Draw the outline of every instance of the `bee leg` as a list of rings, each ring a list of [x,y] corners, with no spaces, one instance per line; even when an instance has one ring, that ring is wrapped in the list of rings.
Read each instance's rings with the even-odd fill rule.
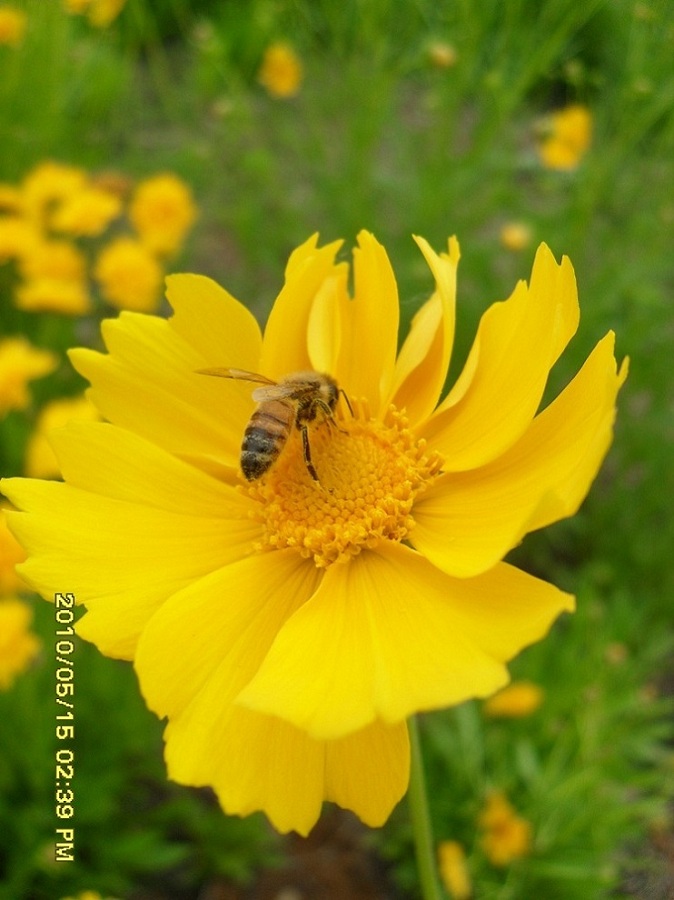
[[[302,425],[301,428],[303,451],[303,455],[306,466],[309,473],[314,480],[320,483],[316,470],[311,460],[308,430],[306,425]]]
[[[334,417],[331,417],[325,420],[330,428],[334,427],[340,432],[348,435],[349,433],[347,430],[339,426],[335,421]]]
[[[341,428],[335,421],[333,409],[328,404],[318,398],[314,404],[319,408],[320,408],[329,427],[334,427],[344,434],[350,433],[345,429]],[[348,404],[350,409],[353,415],[350,404]],[[348,397],[346,402],[348,403]]]

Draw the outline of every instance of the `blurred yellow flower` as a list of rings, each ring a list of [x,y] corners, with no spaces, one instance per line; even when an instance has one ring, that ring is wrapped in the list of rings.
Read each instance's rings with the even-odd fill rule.
[[[55,204],[62,201],[85,187],[87,180],[86,172],[82,169],[48,160],[35,166],[24,178],[21,187],[23,201],[22,205],[25,215],[42,227],[45,223],[45,217],[50,214]]]
[[[430,61],[436,68],[451,68],[456,64],[458,56],[455,48],[452,44],[439,39],[430,41],[427,47],[427,53]]]
[[[87,282],[87,260],[83,253],[69,241],[53,239],[44,239],[36,241],[30,253],[24,253],[18,267],[25,281],[15,288],[15,302],[18,308],[31,312],[50,311],[73,315],[80,315],[90,311],[91,303]]]
[[[544,698],[544,690],[533,682],[523,680],[514,682],[484,701],[483,710],[486,715],[493,717],[516,718],[526,717],[536,711],[542,703]]]
[[[96,186],[89,186],[80,191],[73,192],[54,210],[49,223],[53,230],[77,236],[98,236],[106,229],[111,222],[122,213],[122,202],[119,196]]]
[[[25,12],[12,6],[11,5],[0,5],[0,45],[16,47],[22,43],[26,27],[27,19]]]
[[[518,252],[524,249],[530,245],[532,241],[533,235],[531,227],[526,223],[519,221],[514,221],[503,224],[499,235],[501,244],[507,249],[513,252]]]
[[[15,304],[18,308],[28,312],[55,312],[67,315],[82,315],[88,313],[91,309],[91,300],[86,282],[81,279],[69,279],[46,276],[28,280],[18,285],[15,290]]]
[[[127,0],[63,0],[65,8],[70,14],[86,14],[89,21],[93,26],[101,28],[106,27],[117,17],[125,5]]]
[[[77,15],[85,13],[91,2],[91,0],[63,0],[63,5],[67,12],[74,15]]]
[[[488,796],[485,806],[479,818],[479,824],[484,833],[481,842],[482,849],[493,866],[505,867],[515,860],[527,856],[531,852],[532,840],[531,823],[517,814],[503,793],[496,790]]]
[[[37,478],[60,477],[60,469],[50,443],[49,436],[54,429],[62,427],[71,421],[100,421],[100,414],[86,396],[82,396],[63,398],[51,401],[42,408],[36,422],[35,428],[28,442],[24,468],[26,475]]]
[[[21,211],[21,191],[13,185],[5,183],[0,183],[0,212],[5,213],[16,213]]]
[[[0,690],[8,690],[13,685],[15,678],[27,668],[39,652],[41,645],[39,638],[30,630],[33,617],[32,611],[26,603],[16,598],[0,599]]]
[[[611,642],[606,646],[605,653],[605,660],[612,665],[622,665],[629,657],[629,649],[623,642]]]
[[[25,338],[19,336],[0,339],[0,417],[12,409],[23,409],[30,404],[30,395],[27,388],[27,381],[45,376],[54,370],[58,364],[58,358],[51,352],[33,347]]]
[[[161,255],[175,254],[181,247],[186,234],[196,218],[196,210],[189,187],[173,173],[161,173],[139,183],[129,207],[129,218],[143,244],[152,252]]]
[[[123,236],[115,239],[101,250],[94,269],[94,276],[100,285],[102,296],[111,304],[119,308],[144,312],[155,311],[161,299],[160,293],[163,276],[162,268],[155,258],[142,243],[132,238]]]
[[[4,216],[0,215],[0,264],[10,260],[15,260],[25,258],[31,255],[40,239],[39,231],[29,222],[18,216],[12,215]]]
[[[592,134],[592,117],[588,108],[579,104],[572,104],[551,114],[543,123],[545,133],[538,146],[541,162],[546,168],[566,171],[575,169],[578,165],[590,146]]]
[[[19,267],[22,276],[28,280],[32,279],[49,278],[70,281],[82,281],[86,278],[87,260],[83,253],[70,241],[54,239],[44,239],[35,242],[31,248],[31,252],[22,256]]]
[[[74,896],[63,897],[61,900],[117,900],[119,899],[106,894],[104,898],[98,891],[90,890],[84,890]]]
[[[438,850],[438,862],[440,877],[452,900],[468,900],[473,892],[465,854],[463,847],[458,841],[447,840],[440,843]]]
[[[303,68],[300,60],[291,46],[284,42],[279,41],[268,46],[264,53],[261,65],[258,74],[258,80],[272,96],[286,98],[296,95],[299,91],[303,75]]]
[[[77,370],[91,382],[90,397],[108,423],[72,422],[51,435],[64,482],[4,478],[0,487],[20,511],[10,515],[10,526],[30,553],[20,575],[48,599],[65,583],[87,604],[77,632],[108,655],[133,660],[145,701],[167,721],[165,752],[169,776],[180,783],[212,786],[227,813],[243,815],[262,809],[279,831],[309,832],[327,799],[353,811],[369,825],[381,825],[408,788],[410,760],[407,717],[492,693],[508,681],[507,664],[523,647],[543,638],[560,613],[574,609],[574,597],[502,560],[526,533],[573,514],[585,497],[611,442],[617,395],[628,369],[615,363],[613,333],[605,334],[564,390],[539,412],[550,370],[577,329],[579,311],[573,267],[542,244],[535,256],[530,282],[519,282],[509,298],[485,310],[463,372],[444,396],[454,337],[458,242],[452,238],[440,254],[416,238],[434,283],[400,345],[396,277],[384,247],[364,230],[353,253],[353,268],[338,255],[342,242],[319,246],[316,234],[293,252],[264,333],[249,310],[209,278],[174,274],[167,279],[172,318],[126,312],[102,325],[108,353],[82,349],[70,352]],[[254,383],[310,370],[323,387],[320,406],[304,437],[293,425],[293,404],[274,401],[290,427],[275,460],[259,477],[241,472],[241,440],[255,407]],[[225,365],[255,373],[251,383],[208,377],[197,370]]]
[[[21,546],[8,528],[5,512],[10,507],[5,503],[0,503],[0,597],[23,590],[27,590],[26,586],[15,570],[15,566],[25,560],[26,554]]]

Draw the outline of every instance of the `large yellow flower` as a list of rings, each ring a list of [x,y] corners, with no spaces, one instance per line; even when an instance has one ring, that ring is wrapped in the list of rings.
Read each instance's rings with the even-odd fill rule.
[[[577,328],[578,309],[573,271],[567,258],[558,265],[545,245],[537,253],[530,284],[519,283],[511,297],[486,311],[464,370],[447,397],[441,399],[453,341],[457,243],[452,239],[445,255],[416,239],[435,279],[435,291],[418,313],[397,356],[398,289],[385,249],[364,231],[354,252],[355,296],[348,296],[349,266],[335,260],[339,242],[319,248],[314,237],[293,253],[263,337],[252,314],[212,280],[194,275],[170,275],[167,294],[175,313],[169,320],[128,312],[102,326],[109,354],[80,349],[71,353],[76,369],[91,381],[90,397],[109,423],[71,423],[53,437],[65,484],[11,478],[2,487],[22,512],[11,514],[11,525],[30,556],[20,574],[47,598],[68,589],[88,608],[78,632],[108,655],[134,660],[144,697],[157,715],[167,717],[166,756],[170,777],[185,784],[212,785],[226,811],[243,815],[262,808],[279,830],[309,831],[326,799],[353,810],[369,825],[381,825],[407,788],[409,761],[407,716],[494,692],[509,679],[505,664],[526,645],[542,637],[560,612],[574,608],[572,597],[500,560],[529,531],[576,512],[610,444],[616,395],[625,373],[616,371],[612,333],[600,341],[576,377],[554,402],[537,415],[549,370]],[[341,396],[332,422],[323,410],[307,428],[315,480],[306,465],[300,431],[294,428],[277,461],[264,476],[247,484],[239,473],[240,438],[253,411],[252,384],[207,376],[198,370],[222,366],[257,372],[271,379],[309,370],[331,374],[348,396],[351,408]]]

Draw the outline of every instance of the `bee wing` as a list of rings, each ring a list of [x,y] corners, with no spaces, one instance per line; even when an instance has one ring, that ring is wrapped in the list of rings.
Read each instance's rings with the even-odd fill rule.
[[[234,368],[222,367],[213,367],[196,370],[198,374],[203,374],[253,382],[273,386],[276,382],[260,374]]]
[[[272,400],[280,400],[297,397],[297,385],[290,383],[280,383],[270,382],[268,386],[257,388],[252,392],[252,397],[255,402],[260,403]]]

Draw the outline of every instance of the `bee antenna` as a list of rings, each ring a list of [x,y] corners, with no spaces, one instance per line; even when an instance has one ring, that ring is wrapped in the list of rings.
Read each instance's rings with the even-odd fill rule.
[[[352,416],[353,417],[354,417],[354,413],[349,399],[348,396],[344,390],[345,389],[339,388],[339,392],[344,398],[346,402],[348,408]]]

